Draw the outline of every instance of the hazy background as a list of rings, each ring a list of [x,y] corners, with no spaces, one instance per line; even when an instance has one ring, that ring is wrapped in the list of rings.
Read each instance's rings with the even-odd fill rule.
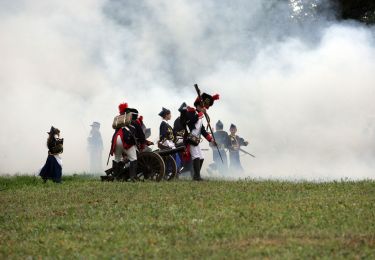
[[[0,174],[24,173],[35,174],[44,163],[47,155],[46,141],[49,128],[52,124],[60,129],[64,138],[63,174],[88,171],[87,139],[92,121],[100,121],[104,144],[103,165],[109,148],[112,133],[111,124],[120,102],[128,102],[130,107],[136,107],[145,118],[145,124],[153,130],[152,140],[157,141],[160,119],[157,115],[163,105],[172,110],[173,120],[177,117],[177,109],[183,101],[192,104],[195,98],[194,83],[198,83],[203,91],[220,94],[221,98],[209,111],[214,124],[220,118],[227,130],[232,122],[238,126],[239,135],[250,141],[249,152],[256,154],[257,158],[241,157],[247,170],[241,177],[322,180],[375,178],[374,166],[375,150],[375,28],[351,21],[337,22],[332,5],[320,5],[319,12],[301,7],[303,1],[249,0],[224,1],[166,0],[113,1],[95,0],[66,1],[48,0],[28,1],[24,0],[0,1],[0,116],[2,123],[0,127]],[[213,155],[207,153],[207,165]]]

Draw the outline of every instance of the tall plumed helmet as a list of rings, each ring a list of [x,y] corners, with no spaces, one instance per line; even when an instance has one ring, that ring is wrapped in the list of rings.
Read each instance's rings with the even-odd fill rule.
[[[206,93],[203,93],[201,96],[201,98],[197,97],[194,103],[195,108],[196,107],[202,103],[205,108],[208,109],[215,103],[213,102],[220,99],[220,95],[218,94],[216,94],[212,96]]]
[[[128,104],[126,103],[121,103],[120,105],[119,103],[118,110],[119,108],[119,113],[122,115],[125,113],[127,108],[128,108]]]

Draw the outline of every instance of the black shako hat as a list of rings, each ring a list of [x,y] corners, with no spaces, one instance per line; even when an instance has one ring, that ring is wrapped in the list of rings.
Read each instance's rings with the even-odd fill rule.
[[[223,123],[219,120],[216,124],[216,129],[218,129],[222,130],[223,128]]]
[[[138,117],[138,110],[134,108],[128,108],[124,111],[127,113],[132,113],[132,121],[137,119]]]
[[[158,115],[162,117],[163,118],[172,112],[170,110],[163,107],[162,106],[162,110]]]

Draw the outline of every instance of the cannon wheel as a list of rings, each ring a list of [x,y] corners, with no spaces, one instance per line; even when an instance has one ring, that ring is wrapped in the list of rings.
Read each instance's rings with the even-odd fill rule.
[[[168,180],[170,180],[174,178],[178,178],[177,169],[177,165],[175,160],[172,155],[167,155],[169,156],[163,156],[164,161],[166,169],[165,175],[164,177]]]
[[[139,154],[138,159],[138,166],[137,168],[138,176],[142,176],[146,179],[154,180],[155,181],[159,181],[163,179],[165,171],[165,165],[163,159],[159,154],[152,152],[143,152]]]

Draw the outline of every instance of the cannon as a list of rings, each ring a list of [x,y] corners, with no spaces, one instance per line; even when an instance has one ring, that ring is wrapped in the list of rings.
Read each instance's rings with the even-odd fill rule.
[[[178,178],[178,171],[176,163],[172,155],[181,152],[185,149],[184,145],[179,147],[174,149],[162,149],[151,151],[147,151],[139,152],[137,160],[138,161],[137,170],[137,178],[140,180],[150,180],[158,182],[164,179],[171,180],[169,179]],[[119,162],[113,161],[113,167],[105,171],[106,175],[101,177],[101,181],[112,181],[116,180],[123,181],[127,181],[129,178],[129,161]],[[119,173],[116,177],[115,175],[114,167],[119,167]]]

